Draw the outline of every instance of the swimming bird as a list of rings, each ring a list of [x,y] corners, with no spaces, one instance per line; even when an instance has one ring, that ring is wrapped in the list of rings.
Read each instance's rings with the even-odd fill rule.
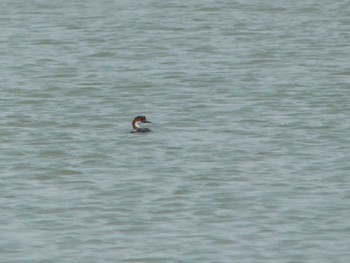
[[[138,116],[134,118],[132,122],[132,126],[133,128],[132,133],[144,133],[151,132],[151,130],[147,128],[142,128],[138,125],[140,125],[140,123],[152,123],[146,119],[146,116]]]

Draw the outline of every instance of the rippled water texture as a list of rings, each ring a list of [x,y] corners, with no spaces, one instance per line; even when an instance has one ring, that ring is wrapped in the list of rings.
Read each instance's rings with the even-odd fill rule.
[[[158,263],[171,262],[266,262],[350,263],[350,138],[350,46],[350,5],[346,0],[334,1],[317,0],[275,1],[239,0],[235,1],[179,1],[69,0],[51,1],[38,0],[18,1],[3,0],[0,4],[0,95],[0,261],[8,263],[29,262],[92,262]],[[155,131],[150,134],[131,134],[131,120],[138,115],[145,115],[152,123],[143,126]]]

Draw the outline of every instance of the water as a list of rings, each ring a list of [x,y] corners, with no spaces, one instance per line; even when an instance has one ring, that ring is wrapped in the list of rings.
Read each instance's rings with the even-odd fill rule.
[[[348,1],[239,1],[109,1],[57,1],[31,0],[27,1],[1,1],[0,6],[1,97],[0,102],[0,204],[1,262],[316,262],[350,262],[350,193],[349,189],[350,151],[350,84],[349,39],[350,21]],[[152,134],[140,135],[130,134],[132,117],[143,114],[151,121]]]

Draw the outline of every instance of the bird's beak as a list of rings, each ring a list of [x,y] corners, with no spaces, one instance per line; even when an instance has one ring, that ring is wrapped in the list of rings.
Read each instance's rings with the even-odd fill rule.
[[[144,121],[144,123],[152,123],[149,121]]]

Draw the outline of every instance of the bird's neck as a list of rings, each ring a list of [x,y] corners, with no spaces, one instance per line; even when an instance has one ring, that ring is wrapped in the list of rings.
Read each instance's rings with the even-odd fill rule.
[[[134,120],[136,121],[133,121],[132,125],[134,129],[136,129],[140,128],[139,123],[141,122]]]

